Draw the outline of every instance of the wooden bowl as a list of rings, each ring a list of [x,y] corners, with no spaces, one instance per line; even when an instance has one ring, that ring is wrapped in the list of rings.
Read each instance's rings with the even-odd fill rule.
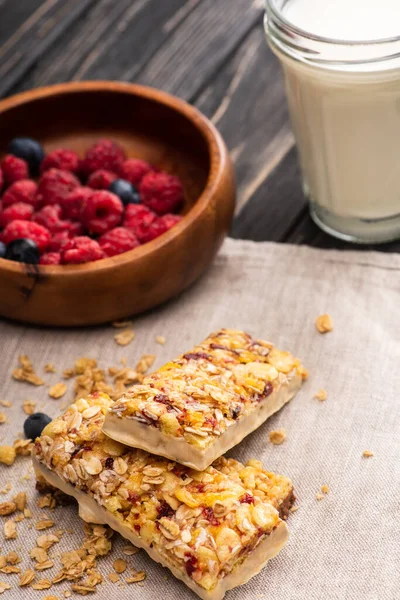
[[[168,300],[192,284],[204,271],[218,250],[230,227],[235,201],[235,186],[233,169],[226,146],[213,125],[196,109],[179,99],[154,89],[125,83],[97,81],[70,83],[46,87],[11,97],[0,102],[0,153],[6,153],[9,141],[16,136],[28,136],[40,140],[46,151],[65,146],[74,149],[82,155],[88,146],[101,137],[108,137],[120,143],[129,156],[142,158],[181,178],[185,192],[184,219],[169,231],[153,241],[126,253],[99,261],[80,265],[50,266],[31,266],[0,259],[0,315],[28,323],[61,326],[80,326],[108,322],[142,312]]]

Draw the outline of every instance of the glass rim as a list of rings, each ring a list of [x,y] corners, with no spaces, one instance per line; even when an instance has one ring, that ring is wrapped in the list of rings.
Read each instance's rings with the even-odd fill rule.
[[[372,65],[373,70],[400,68],[400,36],[367,40],[350,40],[334,38],[316,34],[297,26],[287,19],[281,10],[285,4],[285,0],[265,0],[266,9],[265,14],[265,29],[271,43],[279,50],[289,57],[314,66],[323,66],[333,69],[365,70],[360,66]],[[383,67],[381,63],[387,63]]]

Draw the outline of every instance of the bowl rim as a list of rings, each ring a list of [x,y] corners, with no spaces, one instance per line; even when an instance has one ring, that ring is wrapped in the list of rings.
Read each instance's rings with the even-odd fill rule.
[[[214,197],[223,179],[225,170],[229,164],[229,153],[221,135],[209,119],[196,108],[185,101],[173,95],[153,87],[117,81],[98,80],[90,81],[69,82],[41,87],[14,95],[0,101],[0,115],[8,110],[31,101],[59,95],[83,92],[107,91],[113,93],[133,95],[160,103],[175,111],[180,113],[196,127],[206,141],[210,160],[210,167],[205,187],[195,203],[179,223],[156,239],[124,253],[97,261],[73,265],[40,265],[40,272],[47,276],[68,277],[76,277],[78,273],[87,274],[91,272],[105,272],[118,266],[125,265],[157,252],[166,246],[192,225],[206,209]],[[12,261],[0,258],[0,270],[27,275],[26,265]]]

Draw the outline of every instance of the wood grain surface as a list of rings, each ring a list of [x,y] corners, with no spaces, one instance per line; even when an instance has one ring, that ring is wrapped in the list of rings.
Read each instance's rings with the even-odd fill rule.
[[[232,230],[233,237],[257,240],[271,240],[330,248],[354,248],[359,247],[335,239],[321,232],[311,221],[301,190],[297,157],[288,116],[282,76],[278,62],[266,44],[262,22],[264,0],[52,0],[0,0],[0,96],[5,96],[34,87],[72,80],[115,79],[151,85],[175,94],[195,105],[212,119],[226,141],[235,164],[239,190],[235,221]],[[400,251],[400,242],[376,246],[380,251]]]

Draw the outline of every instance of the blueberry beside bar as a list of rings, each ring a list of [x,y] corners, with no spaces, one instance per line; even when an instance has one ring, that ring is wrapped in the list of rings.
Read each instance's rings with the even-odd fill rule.
[[[210,466],[202,472],[195,471],[176,463],[136,449],[129,448],[106,437],[102,431],[105,414],[112,402],[107,395],[96,393],[71,405],[65,414],[48,424],[34,444],[33,459],[36,474],[50,485],[78,500],[80,517],[90,522],[107,524],[137,546],[145,549],[151,558],[165,566],[204,600],[221,600],[226,591],[244,583],[259,572],[269,559],[276,555],[288,540],[288,529],[280,514],[284,515],[294,500],[292,483],[285,477],[266,472],[258,461],[251,461],[245,466],[231,459],[221,459],[216,467]]]
[[[294,397],[307,374],[300,362],[289,353],[278,350],[271,343],[253,338],[243,331],[222,329],[191,350],[145,378],[140,385],[136,385],[112,406],[105,420],[104,431],[110,437],[127,445],[169,458],[197,470],[202,470],[257,428],[269,417]]]

